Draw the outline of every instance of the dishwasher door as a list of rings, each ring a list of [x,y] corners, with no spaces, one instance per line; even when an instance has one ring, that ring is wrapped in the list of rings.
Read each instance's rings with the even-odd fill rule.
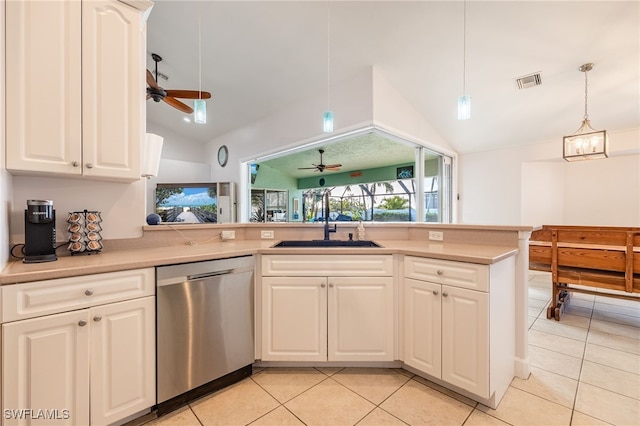
[[[234,371],[254,363],[253,257],[242,257],[161,267],[157,267],[157,392],[158,404]]]

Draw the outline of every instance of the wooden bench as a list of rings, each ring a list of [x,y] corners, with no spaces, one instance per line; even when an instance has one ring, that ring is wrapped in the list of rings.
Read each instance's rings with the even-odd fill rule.
[[[552,272],[552,299],[547,311],[547,317],[559,320],[570,293],[576,292],[628,299],[640,301],[640,297],[632,295],[640,292],[640,228],[621,227],[562,226],[545,225],[540,229],[533,232],[530,239],[529,270]],[[587,287],[593,287],[600,290],[591,290]]]

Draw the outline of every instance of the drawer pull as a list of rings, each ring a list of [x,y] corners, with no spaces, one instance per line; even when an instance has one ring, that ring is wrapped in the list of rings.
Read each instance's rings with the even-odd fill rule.
[[[94,291],[92,289],[88,289],[83,293],[87,296],[90,296],[94,294]]]
[[[327,286],[324,284],[325,283],[321,284],[321,288],[325,288]]]
[[[82,327],[87,325],[87,322],[83,320],[80,320],[78,323],[79,326]]]
[[[437,270],[437,275],[441,275],[440,276],[444,274],[444,271],[442,270]]]
[[[448,293],[446,292],[444,292],[442,293],[443,297],[448,297]]]
[[[93,319],[94,322],[98,322],[101,321],[102,317],[100,316],[95,316]]]
[[[76,161],[72,161],[71,165],[74,167],[78,167],[79,165],[80,164]]]
[[[333,288],[334,286],[333,282],[332,284],[331,282],[329,285],[330,288]]]
[[[433,290],[433,295],[438,295],[439,292],[435,290]]]
[[[95,166],[91,163],[87,163],[86,166],[86,168],[91,169]]]

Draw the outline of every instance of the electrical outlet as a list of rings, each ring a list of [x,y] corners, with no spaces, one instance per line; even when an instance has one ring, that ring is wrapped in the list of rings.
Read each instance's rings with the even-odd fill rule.
[[[429,231],[429,240],[439,241],[443,241],[443,232],[441,231]]]
[[[272,230],[261,230],[261,239],[273,239],[275,238],[274,231]]]
[[[230,240],[235,239],[235,231],[231,230],[223,230],[221,233],[221,239],[224,240]]]

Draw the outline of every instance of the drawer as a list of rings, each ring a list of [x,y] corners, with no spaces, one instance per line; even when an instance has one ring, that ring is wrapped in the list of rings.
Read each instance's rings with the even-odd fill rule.
[[[2,286],[2,323],[57,313],[146,296],[151,296],[155,294],[155,273],[153,268],[142,269],[90,275]]]
[[[411,278],[419,280],[465,288],[482,291],[489,291],[489,266],[485,265],[453,261],[405,256],[404,261],[404,271],[405,278]]]
[[[393,276],[393,255],[263,255],[261,264],[263,276],[387,276]]]

